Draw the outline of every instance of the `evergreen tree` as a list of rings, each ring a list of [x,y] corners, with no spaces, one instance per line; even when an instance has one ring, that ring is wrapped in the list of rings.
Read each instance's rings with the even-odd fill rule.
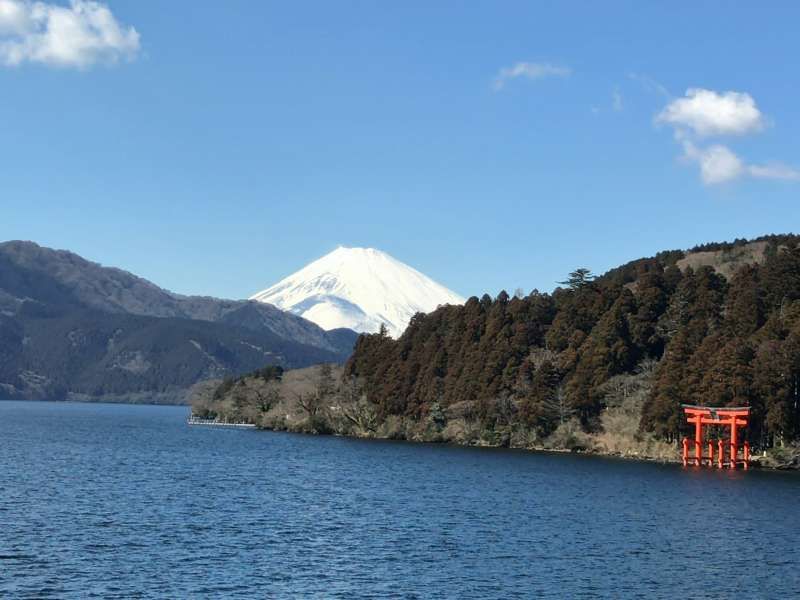
[[[586,268],[579,268],[570,273],[567,280],[559,282],[558,283],[562,285],[566,285],[573,290],[577,290],[589,285],[597,278],[592,274],[590,269]]]
[[[393,414],[414,419],[429,418],[435,404],[444,415],[454,405],[467,407],[460,412],[481,420],[489,428],[511,425],[514,419],[544,436],[575,412],[586,427],[594,427],[604,407],[606,383],[618,375],[635,373],[636,365],[645,357],[658,362],[649,394],[642,408],[641,428],[673,441],[685,427],[680,404],[750,405],[753,417],[750,440],[761,445],[800,438],[800,253],[797,236],[771,239],[762,264],[755,260],[735,271],[728,281],[709,266],[687,267],[682,252],[672,251],[625,265],[597,279],[586,269],[578,269],[552,294],[539,293],[473,297],[462,306],[444,306],[427,315],[415,315],[403,336],[396,340],[383,333],[360,336],[344,376],[361,380],[377,423]],[[742,243],[710,246],[708,252],[728,252],[727,260],[738,260]]]

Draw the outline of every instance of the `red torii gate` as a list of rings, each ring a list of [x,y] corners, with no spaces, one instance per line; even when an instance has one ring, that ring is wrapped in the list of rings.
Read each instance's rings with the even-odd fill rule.
[[[695,434],[694,441],[690,442],[688,438],[684,437],[683,442],[682,457],[683,465],[687,466],[689,462],[689,444],[694,443],[694,464],[699,467],[705,460],[709,466],[714,466],[714,444],[709,440],[707,444],[708,454],[704,455],[702,450],[703,442],[703,425],[725,426],[730,428],[729,437],[729,458],[726,462],[723,439],[718,439],[716,459],[718,468],[722,468],[727,464],[731,469],[735,469],[738,463],[745,469],[749,468],[750,450],[749,443],[745,440],[742,446],[743,452],[742,460],[738,458],[738,427],[747,427],[750,407],[708,407],[682,404],[688,423],[695,424]]]

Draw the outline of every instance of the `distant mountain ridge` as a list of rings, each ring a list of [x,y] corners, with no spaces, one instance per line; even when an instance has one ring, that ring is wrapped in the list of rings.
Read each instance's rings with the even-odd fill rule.
[[[48,249],[31,242],[12,241],[0,244],[0,261],[5,261],[7,268],[25,269],[33,276],[40,276],[62,286],[68,290],[67,294],[41,296],[44,290],[40,288],[36,299],[55,304],[71,301],[106,312],[156,317],[174,317],[226,323],[257,329],[266,328],[279,336],[333,351],[338,349],[324,330],[306,320],[262,303],[221,299],[201,296],[184,296],[167,291],[146,280],[121,269],[103,266],[85,259],[69,251]],[[0,279],[0,311],[5,304],[21,301],[12,296]]]
[[[299,367],[322,362],[342,362],[350,353],[357,334],[351,331],[325,331],[307,320],[262,303],[182,296],[168,291],[123,270],[101,266],[68,251],[47,249],[31,242],[12,241],[0,244],[0,397],[45,398],[84,397],[147,398],[148,394],[164,400],[178,400],[188,387],[200,380],[242,373],[272,362],[287,367]]]
[[[371,248],[352,248],[340,247],[272,286],[251,296],[251,300],[272,304],[316,323],[325,329],[345,327],[361,332],[375,333],[384,325],[391,336],[399,337],[414,314],[431,312],[443,304],[463,304],[465,299],[384,252]]]

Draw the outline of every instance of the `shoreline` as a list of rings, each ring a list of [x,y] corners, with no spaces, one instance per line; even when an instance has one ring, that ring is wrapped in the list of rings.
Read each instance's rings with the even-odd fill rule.
[[[417,440],[402,438],[379,436],[350,435],[337,433],[322,433],[314,431],[266,427],[254,424],[255,431],[259,431],[309,436],[323,436],[354,440],[396,442],[398,443],[438,445],[459,448],[468,448],[494,450],[508,450],[520,452],[551,454],[565,454],[646,463],[654,463],[664,465],[674,465],[682,467],[682,461],[679,453],[674,459],[668,459],[645,455],[613,452],[605,452],[596,449],[585,450],[562,448],[530,447],[498,445],[486,443],[468,444],[442,440]],[[764,459],[770,457],[753,456],[750,463],[749,470],[784,472],[800,472],[800,465],[766,464]],[[731,469],[689,464],[686,468],[729,472]],[[738,468],[735,471],[743,471],[746,469]]]
[[[18,399],[0,398],[0,402],[68,404],[149,406],[158,407],[185,407],[191,409],[188,418],[184,421],[187,426],[195,426],[224,427],[313,436],[326,436],[359,440],[388,441],[415,444],[442,445],[463,448],[477,448],[553,454],[569,454],[667,465],[671,464],[681,466],[682,461],[677,450],[674,458],[667,458],[635,453],[605,452],[599,449],[575,449],[538,446],[523,446],[492,444],[487,442],[475,443],[461,443],[454,441],[438,439],[409,439],[405,437],[396,437],[372,435],[351,435],[332,432],[319,432],[302,428],[283,428],[269,427],[251,423],[207,423],[195,418],[195,422],[192,422],[191,404],[148,402],[128,402],[106,398],[95,400],[71,398],[61,400],[43,399]],[[800,460],[795,464],[779,463],[772,456],[752,455],[749,469],[773,471],[794,472],[800,471]],[[698,468],[722,471],[731,470],[705,466],[697,467],[689,463],[688,468]]]
[[[0,398],[0,402],[41,403],[49,402],[61,404],[99,404],[120,405],[143,406],[170,406],[191,408],[191,404],[187,402],[159,401],[137,401],[120,397],[110,396],[98,397],[84,396],[73,396],[61,399],[45,398]]]

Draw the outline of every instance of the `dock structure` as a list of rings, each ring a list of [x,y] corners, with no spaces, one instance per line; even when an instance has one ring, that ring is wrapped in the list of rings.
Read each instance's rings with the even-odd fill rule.
[[[736,469],[740,465],[745,469],[749,469],[750,455],[750,446],[745,438],[743,445],[739,443],[739,427],[747,427],[750,413],[750,407],[710,407],[682,404],[687,423],[695,425],[694,441],[684,436],[682,443],[682,461],[684,467],[691,463],[696,466],[707,465],[712,467]],[[704,426],[708,426],[707,432],[713,427],[717,428],[716,444],[712,438],[704,439]],[[727,428],[727,443],[723,440]],[[690,452],[690,446],[693,446],[693,458]],[[702,452],[705,445],[708,453]],[[741,446],[742,452],[740,459],[739,452]],[[726,458],[726,446],[728,449]]]
[[[191,415],[187,420],[188,425],[210,426],[227,427],[250,428],[254,428],[257,426],[253,423],[241,422],[233,422],[223,421],[216,419],[202,419]]]

